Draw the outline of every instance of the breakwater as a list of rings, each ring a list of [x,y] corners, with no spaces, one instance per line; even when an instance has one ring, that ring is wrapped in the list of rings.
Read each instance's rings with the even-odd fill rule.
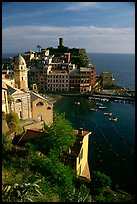
[[[120,96],[119,95],[105,94],[91,94],[93,95],[90,94],[85,95],[88,97],[95,97],[96,99],[99,98],[105,98],[111,100],[119,100],[131,103],[133,102],[134,104],[135,100],[135,97]]]
[[[85,94],[62,94],[62,96],[67,96],[71,97],[69,96],[76,97],[85,97],[91,99],[101,99],[105,98],[111,100],[115,100],[117,102],[121,102],[135,104],[135,97],[133,96],[121,96],[113,94],[114,95],[110,94],[93,94],[87,93]]]

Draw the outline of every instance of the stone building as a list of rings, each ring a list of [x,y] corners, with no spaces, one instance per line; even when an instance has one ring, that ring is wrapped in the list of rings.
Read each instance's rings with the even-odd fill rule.
[[[34,120],[39,121],[44,121],[45,123],[46,124],[50,126],[52,124],[53,120],[53,104],[49,102],[49,101],[38,94],[34,93],[35,92],[30,92],[31,100],[32,117]]]
[[[23,91],[19,89],[12,87],[8,85],[7,86],[8,88],[7,92],[8,90],[8,95],[12,96],[14,100],[11,104],[11,110],[17,113],[18,113],[19,118],[22,119],[27,119],[32,117],[31,110],[31,104],[30,93],[26,91]]]
[[[110,86],[115,84],[115,78],[114,80],[113,76],[111,72],[103,72],[100,74],[101,84],[101,85],[106,86]]]
[[[2,80],[2,111],[6,113],[6,114],[9,113],[8,101],[7,92],[8,87],[7,87],[6,83]]]
[[[64,160],[65,164],[67,164],[71,165],[72,168],[76,170],[76,172],[77,176],[84,177],[88,179],[89,180],[91,180],[90,173],[90,171],[88,161],[88,153],[89,135],[92,133],[88,131],[86,131],[80,128],[79,130],[75,130],[75,134],[77,135],[77,141],[73,147],[69,149],[68,154],[65,155]]]

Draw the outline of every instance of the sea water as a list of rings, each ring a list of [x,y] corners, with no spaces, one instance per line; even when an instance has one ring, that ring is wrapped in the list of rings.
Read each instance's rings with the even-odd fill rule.
[[[135,104],[117,103],[113,101],[103,102],[103,103],[107,108],[106,110],[100,109],[96,111],[92,111],[91,108],[97,108],[95,103],[98,101],[89,99],[82,97],[70,97],[66,96],[68,97],[64,97],[55,103],[54,109],[59,112],[66,112],[66,118],[70,120],[74,128],[78,129],[81,127],[93,133],[90,135],[89,144],[89,154],[88,159],[91,173],[98,170],[103,173],[104,173],[110,177],[113,183],[113,186],[117,186],[121,189],[133,194],[135,194]],[[95,54],[90,53],[89,56],[92,64],[96,65],[96,70],[98,74],[102,71],[111,71],[116,81],[117,85],[121,85],[130,88],[135,88],[135,74],[134,55],[122,54]],[[112,112],[112,116],[117,117],[119,121],[113,122],[109,120],[109,116],[105,116],[103,112]],[[74,101],[80,101],[80,105],[76,105]]]

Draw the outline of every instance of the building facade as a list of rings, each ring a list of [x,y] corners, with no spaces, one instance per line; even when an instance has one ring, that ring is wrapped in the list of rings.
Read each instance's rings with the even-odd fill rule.
[[[31,102],[32,118],[37,121],[39,122],[42,121],[49,126],[53,123],[53,104],[49,102],[49,101],[38,94],[34,93],[35,92],[30,92]]]
[[[6,113],[7,115],[9,112],[8,100],[7,91],[8,89],[6,84],[2,79],[2,111]]]
[[[100,75],[101,81],[101,85],[108,86],[114,85],[115,83],[115,81],[111,72],[102,72]]]
[[[18,114],[19,118],[24,120],[25,119],[31,118],[32,117],[31,110],[31,101],[29,92],[26,91],[26,92],[16,88],[12,87],[8,85],[7,84],[8,90],[8,95],[12,96],[14,100],[13,101],[11,104],[11,105],[10,109]]]
[[[68,92],[69,90],[69,76],[67,71],[65,70],[53,70],[52,68],[52,72],[51,70],[47,75],[47,91],[64,91]]]
[[[84,129],[79,129],[74,131],[77,136],[77,141],[74,146],[69,149],[68,154],[65,155],[64,160],[65,164],[69,164],[72,168],[76,170],[76,172],[77,176],[84,177],[88,179],[89,180],[91,180],[90,171],[88,161],[88,152],[89,140],[89,136],[91,133],[91,132],[83,130]]]
[[[93,66],[87,68],[83,67],[80,67],[80,93],[87,92],[91,91],[92,87],[95,83],[96,78],[95,78],[96,76],[95,67],[91,67]]]

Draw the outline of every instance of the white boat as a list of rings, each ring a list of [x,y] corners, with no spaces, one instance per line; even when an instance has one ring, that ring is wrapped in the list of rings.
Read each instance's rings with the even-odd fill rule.
[[[102,106],[104,104],[100,103],[96,103],[96,106]]]
[[[74,104],[79,105],[80,105],[80,102],[74,102]]]
[[[117,121],[119,119],[117,118],[109,118],[110,121]]]
[[[109,101],[109,99],[105,98],[101,98],[101,101]]]
[[[112,112],[108,113],[110,112],[104,112],[104,115],[111,116],[112,114]]]
[[[97,108],[102,109],[106,109],[108,107],[104,106],[100,106]]]
[[[89,110],[96,111],[97,111],[97,109],[92,108]]]

